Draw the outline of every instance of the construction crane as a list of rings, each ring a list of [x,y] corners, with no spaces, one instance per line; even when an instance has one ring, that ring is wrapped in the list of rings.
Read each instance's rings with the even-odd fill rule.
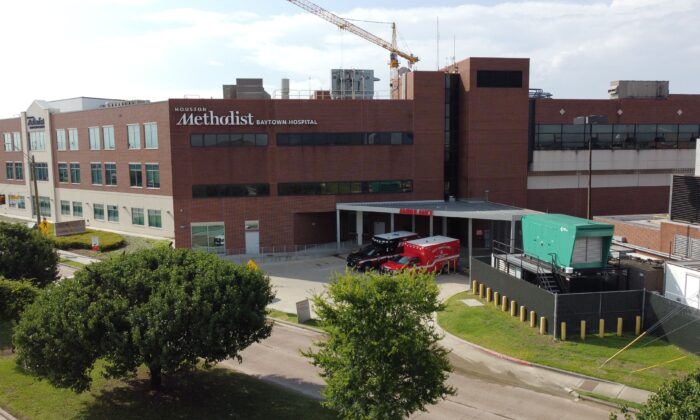
[[[409,68],[415,63],[419,61],[419,58],[409,53],[403,52],[397,48],[396,25],[392,21],[392,39],[391,43],[371,33],[309,1],[303,0],[287,0],[291,3],[336,25],[341,29],[346,30],[387,50],[390,52],[389,67],[390,65],[390,81],[391,99],[398,99],[399,93],[399,74],[398,69],[399,65],[398,58],[399,56],[407,60]]]

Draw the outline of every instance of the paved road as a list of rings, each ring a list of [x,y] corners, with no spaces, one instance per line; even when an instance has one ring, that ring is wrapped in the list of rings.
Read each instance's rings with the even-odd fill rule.
[[[499,379],[474,369],[471,363],[453,356],[452,363],[455,370],[448,382],[458,390],[458,394],[429,408],[428,412],[414,414],[413,418],[422,419],[573,419],[607,419],[610,410],[608,407],[583,401],[576,401],[566,394],[553,395],[535,390],[515,379],[506,375]],[[261,343],[252,345],[242,353],[243,364],[231,360],[222,362],[222,365],[282,385],[295,389],[310,396],[318,398],[323,382],[318,369],[309,364],[307,359],[299,353],[299,349],[307,349],[322,337],[317,333],[299,328],[277,323],[274,328],[272,336]]]

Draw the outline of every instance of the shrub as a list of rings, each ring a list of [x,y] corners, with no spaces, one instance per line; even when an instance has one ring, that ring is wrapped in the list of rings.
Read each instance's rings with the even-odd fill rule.
[[[33,286],[29,281],[23,280],[8,280],[0,277],[0,319],[5,320],[17,320],[25,307],[34,301],[40,290]]]
[[[50,240],[42,235],[38,230],[31,230],[24,225],[0,222],[0,276],[14,280],[25,279],[31,281],[35,286],[42,287],[54,281],[57,276],[58,257]]]
[[[108,251],[118,249],[126,245],[124,237],[116,233],[87,229],[84,233],[58,237],[52,236],[51,238],[54,244],[57,248],[65,250],[74,249],[92,249],[92,236],[97,236],[99,239],[100,251]]]

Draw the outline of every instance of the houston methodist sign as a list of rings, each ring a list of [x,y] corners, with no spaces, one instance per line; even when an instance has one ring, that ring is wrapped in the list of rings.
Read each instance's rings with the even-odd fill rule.
[[[214,112],[203,107],[175,107],[174,112],[183,112],[176,125],[187,126],[242,126],[265,125],[317,125],[316,120],[310,119],[256,119],[252,113],[245,114],[238,111],[229,111],[228,114],[216,115]]]

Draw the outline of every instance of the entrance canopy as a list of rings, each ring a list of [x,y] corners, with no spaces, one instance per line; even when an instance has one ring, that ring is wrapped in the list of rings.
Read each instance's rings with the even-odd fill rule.
[[[336,203],[336,210],[380,213],[399,214],[456,218],[490,220],[513,221],[521,220],[522,215],[540,213],[535,211],[482,200],[475,200],[443,201],[436,200],[432,201],[377,202],[361,203]]]

